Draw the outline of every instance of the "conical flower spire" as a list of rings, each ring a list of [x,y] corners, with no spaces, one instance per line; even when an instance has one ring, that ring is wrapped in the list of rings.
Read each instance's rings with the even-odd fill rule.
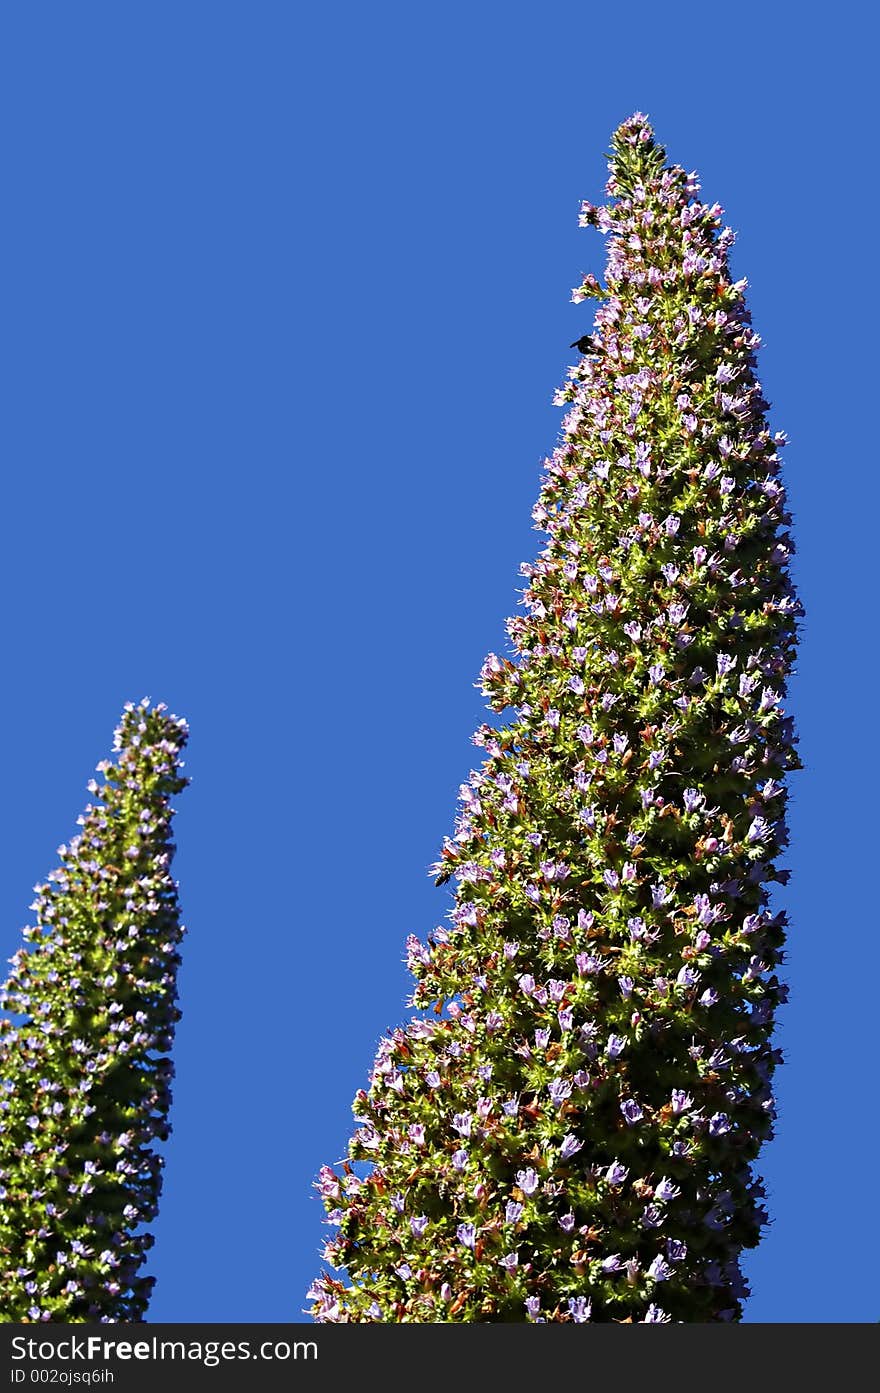
[[[0,1002],[20,1019],[0,1018],[0,1321],[135,1321],[143,1319],[153,1281],[138,1274],[152,1239],[143,1226],[156,1216],[163,1162],[151,1144],[167,1137],[172,1068],[169,1056],[176,1019],[176,975],[181,937],[176,886],[169,873],[172,854],[170,797],[185,788],[179,757],[187,739],[186,723],[145,702],[127,706],[115,738],[116,760],[98,764],[104,783],[92,779],[88,789],[97,799],[80,818],[81,831],[59,850],[60,867],[36,888],[36,925],[25,931],[26,946],[15,954]]]
[[[462,788],[459,820],[434,871],[457,882],[450,924],[406,945],[420,1015],[381,1041],[368,1089],[358,1092],[349,1161],[321,1171],[318,1187],[338,1233],[324,1255],[343,1275],[322,1274],[312,1287],[315,1317],[324,1321],[706,1321],[739,1319],[745,1289],[738,1261],[766,1221],[751,1163],[772,1127],[773,1017],[784,990],[777,978],[785,920],[767,906],[785,836],[783,775],[798,764],[782,703],[800,612],[786,571],[791,547],[777,452],[782,440],[767,429],[743,282],[731,282],[721,208],[700,202],[696,177],[670,165],[638,112],[614,133],[607,206],[582,205],[581,222],[609,234],[605,285],[588,275],[573,297],[599,299],[592,336],[559,399],[569,407],[532,516],[547,540],[536,562],[523,566],[525,614],[508,622],[512,656],[489,655],[482,671],[483,691],[508,724],[477,730],[484,761]]]

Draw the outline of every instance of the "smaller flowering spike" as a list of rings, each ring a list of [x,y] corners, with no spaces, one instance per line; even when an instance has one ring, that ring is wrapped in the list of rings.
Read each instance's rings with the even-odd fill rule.
[[[0,1004],[14,1015],[0,1018],[0,1322],[137,1321],[144,1319],[153,1279],[138,1274],[153,1239],[144,1227],[156,1217],[163,1161],[152,1145],[167,1138],[172,1066],[169,1056],[176,1019],[176,976],[181,938],[176,885],[169,873],[173,852],[170,798],[186,786],[179,758],[188,738],[186,723],[147,701],[126,706],[114,740],[115,762],[102,761],[77,835],[59,849],[60,866],[36,887],[35,925],[24,930],[25,944],[11,959],[12,969],[0,992]]]

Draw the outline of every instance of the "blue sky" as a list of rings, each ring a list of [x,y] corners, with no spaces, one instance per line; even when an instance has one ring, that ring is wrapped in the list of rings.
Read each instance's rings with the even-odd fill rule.
[[[150,695],[190,721],[189,790],[179,799],[177,876],[187,923],[172,1140],[153,1261],[155,1321],[299,1321],[326,1231],[311,1183],[320,1165],[345,1153],[353,1094],[364,1082],[378,1036],[407,1015],[403,941],[440,923],[451,900],[426,874],[453,822],[457,790],[478,755],[469,738],[485,712],[474,683],[486,652],[503,648],[523,562],[539,549],[529,513],[563,414],[550,403],[590,314],[569,297],[584,272],[603,273],[603,239],[576,226],[580,198],[601,199],[610,131],[636,108],[648,112],[672,159],[697,171],[739,236],[731,264],[746,277],[773,427],[790,433],[785,473],[798,548],[795,575],[807,613],[791,703],[806,769],[792,779],[788,966],[778,1138],[762,1155],[773,1225],[748,1264],[751,1321],[877,1321],[876,1084],[875,734],[876,322],[873,66],[877,23],[868,6],[650,4],[633,0],[624,19],[582,4],[404,4],[54,3],[0,15],[0,114],[3,123],[2,546],[6,675],[0,694],[5,779],[0,874],[0,958],[17,948],[33,884],[55,865],[125,701]]]

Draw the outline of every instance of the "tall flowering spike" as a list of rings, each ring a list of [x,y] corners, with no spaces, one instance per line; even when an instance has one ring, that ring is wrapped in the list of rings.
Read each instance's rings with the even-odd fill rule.
[[[667,162],[644,117],[636,113],[614,134],[608,206],[583,205],[581,221],[610,235],[605,286],[588,276],[573,297],[599,299],[592,339],[558,399],[571,404],[533,515],[547,542],[535,563],[526,565],[525,615],[508,621],[513,658],[487,657],[481,680],[494,712],[512,711],[508,725],[477,730],[485,761],[461,789],[462,811],[434,872],[458,880],[450,924],[406,945],[420,1015],[381,1041],[368,1089],[357,1093],[349,1160],[320,1172],[318,1187],[337,1232],[324,1256],[343,1276],[323,1272],[309,1293],[320,1322],[635,1322],[736,1320],[746,1291],[738,1260],[767,1221],[752,1163],[772,1129],[773,1016],[786,991],[777,978],[786,919],[767,904],[785,834],[783,776],[799,764],[782,702],[801,612],[788,577],[789,538],[777,450],[784,438],[768,431],[742,282],[731,283],[721,209],[699,201],[697,179]]]
[[[35,892],[36,925],[25,930],[26,945],[16,953],[0,1001],[14,1015],[0,1022],[0,1322],[143,1320],[153,1280],[138,1274],[153,1239],[144,1227],[156,1217],[163,1163],[152,1144],[167,1137],[172,1065],[169,1056],[176,1019],[176,975],[181,937],[176,886],[169,873],[173,852],[170,798],[186,786],[179,757],[188,737],[186,723],[145,701],[127,705],[115,737],[115,762],[102,761],[88,789],[97,799],[78,820],[82,831],[59,849],[60,865]]]

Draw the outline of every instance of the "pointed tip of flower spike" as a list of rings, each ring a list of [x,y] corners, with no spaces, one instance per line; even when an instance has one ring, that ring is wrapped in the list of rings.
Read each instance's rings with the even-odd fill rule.
[[[631,145],[646,144],[653,141],[654,135],[653,129],[646,115],[640,111],[636,111],[618,126],[612,137],[615,147],[622,144]]]
[[[652,175],[659,175],[666,158],[665,148],[656,142],[653,129],[646,115],[640,111],[636,111],[619,125],[612,135],[609,157],[609,177],[606,183],[606,191],[612,198],[632,193],[634,187],[643,182]]]

